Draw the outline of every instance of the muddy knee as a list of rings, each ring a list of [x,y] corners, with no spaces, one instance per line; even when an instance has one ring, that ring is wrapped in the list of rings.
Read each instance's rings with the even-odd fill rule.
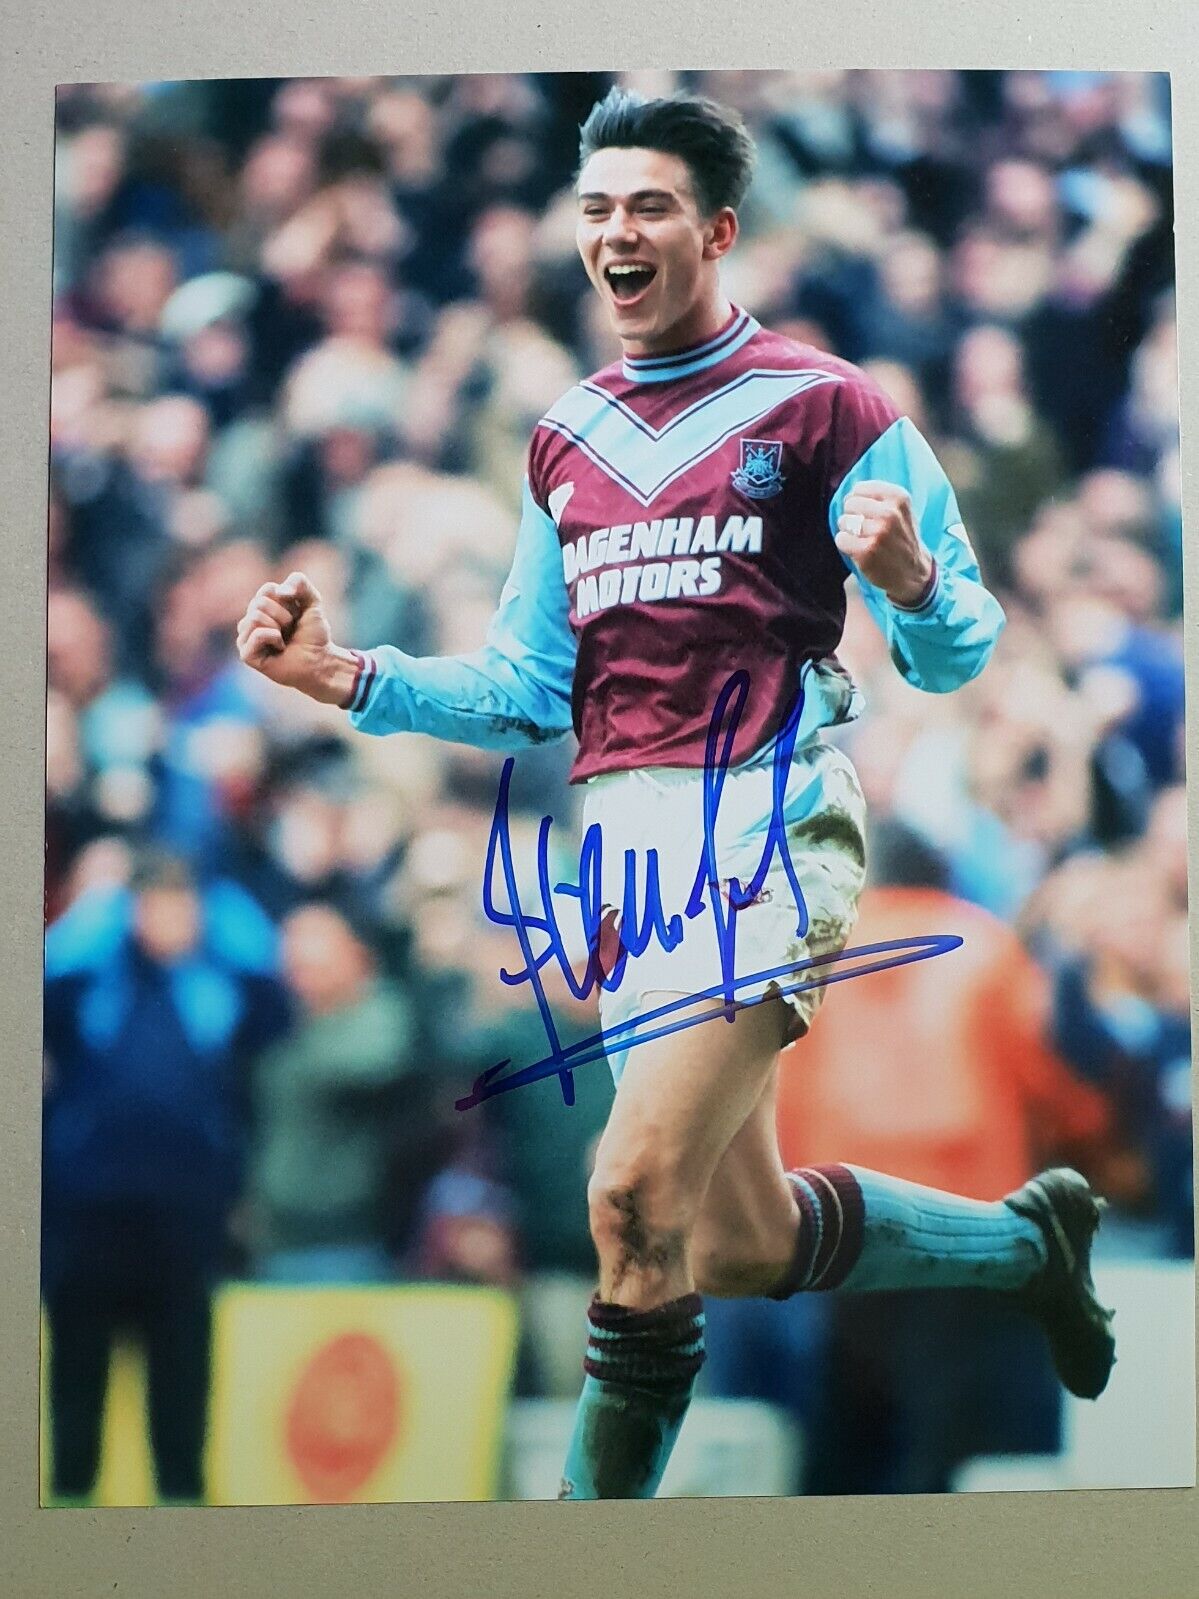
[[[688,1237],[695,1207],[690,1207],[666,1173],[641,1169],[597,1169],[588,1187],[590,1229],[604,1274],[616,1288],[630,1276],[672,1278],[685,1268]]]

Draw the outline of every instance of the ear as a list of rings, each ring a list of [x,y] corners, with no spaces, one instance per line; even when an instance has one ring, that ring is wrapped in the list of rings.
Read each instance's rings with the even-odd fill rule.
[[[703,258],[707,260],[717,260],[731,249],[739,234],[739,225],[735,211],[730,207],[722,207],[705,226]]]

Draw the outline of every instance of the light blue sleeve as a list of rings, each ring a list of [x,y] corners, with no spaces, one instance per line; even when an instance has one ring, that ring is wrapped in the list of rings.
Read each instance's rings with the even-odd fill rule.
[[[571,696],[577,642],[569,624],[569,605],[558,532],[552,520],[535,502],[526,479],[513,564],[482,648],[468,656],[416,658],[388,645],[368,651],[349,719],[354,727],[369,734],[416,732],[485,749],[511,750],[563,737],[572,727]]]
[[[834,533],[845,500],[856,484],[870,480],[894,483],[909,491],[919,535],[937,563],[934,588],[917,610],[896,606],[883,591],[866,580],[851,561],[845,564],[854,572],[870,612],[884,634],[895,666],[908,682],[928,692],[950,692],[978,675],[989,660],[1006,619],[1000,604],[981,582],[979,567],[961,519],[954,492],[930,446],[909,418],[898,418],[854,463],[834,494],[830,507],[830,531]]]

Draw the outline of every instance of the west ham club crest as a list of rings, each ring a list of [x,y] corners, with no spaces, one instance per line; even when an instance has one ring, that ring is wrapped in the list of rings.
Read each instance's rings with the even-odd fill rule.
[[[780,470],[783,446],[781,442],[741,438],[740,443],[740,466],[731,473],[731,482],[739,492],[754,500],[771,497],[780,491],[786,481]]]

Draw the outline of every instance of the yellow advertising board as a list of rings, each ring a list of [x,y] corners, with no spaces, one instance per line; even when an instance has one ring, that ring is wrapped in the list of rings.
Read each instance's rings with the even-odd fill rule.
[[[502,1426],[514,1360],[517,1322],[514,1303],[501,1293],[466,1286],[341,1288],[230,1287],[223,1296],[217,1330],[209,1488],[211,1501],[230,1505],[488,1499],[497,1491]]]
[[[232,1505],[490,1499],[497,1493],[503,1425],[515,1358],[518,1316],[511,1297],[489,1289],[436,1285],[304,1288],[230,1284],[218,1296],[214,1321],[213,1381],[206,1463],[210,1503]],[[102,1465],[96,1499],[101,1504],[153,1504],[152,1474],[146,1445],[144,1383],[139,1361],[125,1348],[114,1359],[105,1418]]]

